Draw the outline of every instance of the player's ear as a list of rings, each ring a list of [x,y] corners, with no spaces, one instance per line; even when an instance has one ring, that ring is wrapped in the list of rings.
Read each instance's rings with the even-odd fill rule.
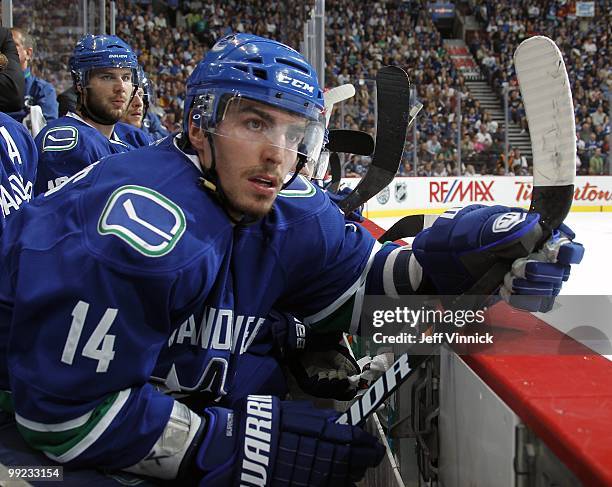
[[[205,146],[209,145],[206,140],[205,134],[197,120],[190,116],[189,121],[189,139],[191,143],[194,148],[199,151],[203,151]]]

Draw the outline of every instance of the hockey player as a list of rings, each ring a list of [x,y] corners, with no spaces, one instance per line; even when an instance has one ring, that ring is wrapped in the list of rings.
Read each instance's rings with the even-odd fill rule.
[[[156,106],[155,88],[151,80],[144,74],[144,81],[143,85],[144,95],[144,102],[146,109],[142,124],[143,130],[149,134],[153,141],[159,140],[169,135],[168,130],[163,125],[160,118],[160,114],[163,114],[163,109]]]
[[[76,113],[70,112],[65,116],[51,122],[35,138],[39,154],[39,167],[34,193],[39,194],[55,187],[88,165],[110,154],[125,152],[132,148],[118,138],[114,131],[114,126],[121,117],[134,95],[137,88],[137,58],[129,46],[118,37],[103,35],[99,36],[87,35],[78,42],[70,59],[70,66],[75,88],[79,96],[79,101]]]
[[[2,218],[0,222],[0,232],[4,228],[7,219],[12,218],[17,210],[26,202],[32,198],[33,185],[35,180],[38,155],[32,138],[24,126],[5,114],[0,112],[0,159],[2,163],[0,180],[0,203],[2,207]]]
[[[11,31],[19,56],[20,63],[25,79],[25,93],[24,100],[25,108],[19,112],[11,113],[12,117],[21,122],[27,114],[29,107],[36,105],[40,106],[44,117],[47,122],[58,118],[58,104],[55,89],[51,83],[33,75],[31,71],[30,64],[33,58],[35,43],[31,34],[19,28],[13,28]]]
[[[148,83],[143,69],[139,65],[138,72],[138,88],[128,107],[122,116],[120,121],[115,125],[115,132],[120,140],[124,141],[134,148],[150,145],[153,141],[147,132],[143,130],[143,121],[149,108],[148,97],[144,92],[145,83]]]
[[[298,174],[302,166],[317,161],[324,135],[323,99],[314,70],[296,51],[276,42],[242,33],[220,39],[189,78],[183,133],[136,152],[112,156],[81,171],[63,185],[26,206],[7,227],[1,242],[0,257],[5,269],[0,280],[0,331],[8,360],[0,364],[0,386],[11,389],[19,430],[28,443],[52,459],[76,467],[121,470],[167,479],[185,477],[207,486],[246,485],[348,485],[383,457],[379,442],[359,428],[334,424],[336,413],[280,400],[286,386],[277,362],[268,353],[271,330],[266,318],[273,308],[301,315],[312,330],[357,331],[363,293],[386,294],[425,292],[440,284],[440,291],[462,293],[479,277],[478,258],[491,263],[500,247],[507,258],[512,243],[526,244],[538,236],[538,215],[501,207],[469,207],[439,219],[441,223],[423,232],[418,252],[428,254],[418,260],[410,250],[393,245],[380,246],[360,225],[348,224],[327,195]],[[550,296],[559,288],[577,251],[561,252],[544,262],[524,262],[520,288],[514,289],[510,278],[511,293],[544,288]],[[576,244],[558,238],[551,245],[574,250]],[[187,397],[190,407],[162,391]],[[436,259],[446,262],[441,270]]]

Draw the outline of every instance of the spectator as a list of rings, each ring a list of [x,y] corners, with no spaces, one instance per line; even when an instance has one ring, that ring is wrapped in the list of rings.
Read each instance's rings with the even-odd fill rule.
[[[604,175],[604,158],[603,160],[601,149],[597,148],[594,152],[593,156],[589,160],[589,172],[588,170],[589,175]]]
[[[474,177],[479,175],[476,172],[475,167],[471,164],[467,164],[467,165],[463,174],[465,176],[470,177]]]
[[[20,121],[26,116],[31,106],[40,106],[43,115],[46,121],[53,120],[58,118],[58,104],[54,87],[48,82],[40,78],[33,75],[30,66],[34,54],[35,44],[33,37],[26,31],[18,28],[12,28],[12,35],[19,55],[20,65],[23,72],[25,80],[25,85],[24,108],[18,112],[11,113],[12,117]]]
[[[437,135],[433,134],[426,143],[425,146],[427,152],[433,157],[437,156],[440,152],[442,150],[442,146],[438,140]]]
[[[591,113],[591,119],[594,126],[597,127],[602,126],[605,122],[607,118],[607,117],[603,110],[603,104],[599,104],[595,112]]]
[[[431,176],[436,177],[444,177],[448,176],[448,173],[443,163],[441,162],[436,162],[432,173]]]
[[[521,152],[519,148],[514,148],[516,149],[511,150],[509,156],[509,166],[512,170],[515,175],[528,175],[528,163],[526,158]]]
[[[476,140],[483,146],[483,150],[488,151],[493,143],[492,137],[488,132],[486,124],[481,124],[480,129],[476,135]]]

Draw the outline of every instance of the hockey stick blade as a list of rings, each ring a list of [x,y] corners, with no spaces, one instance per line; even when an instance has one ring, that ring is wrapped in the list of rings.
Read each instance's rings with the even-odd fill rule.
[[[324,103],[326,111],[325,113],[326,119],[326,128],[329,124],[334,105],[343,101],[347,100],[355,95],[355,87],[351,84],[345,84],[332,88],[324,92]]]
[[[423,230],[425,223],[425,215],[421,214],[419,215],[408,215],[399,220],[394,224],[378,238],[378,241],[382,243],[387,242],[393,242],[404,238],[416,236],[419,232]]]
[[[339,205],[345,214],[349,214],[379,192],[392,181],[399,167],[409,125],[418,112],[419,108],[415,107],[416,113],[411,113],[410,92],[410,82],[408,76],[401,68],[394,66],[386,66],[379,70],[376,78],[378,115],[376,140],[374,154],[367,173],[354,190]]]
[[[534,186],[529,211],[540,213],[541,219],[542,235],[532,251],[538,249],[550,236],[552,231],[562,223],[570,210],[573,201],[576,155],[576,145],[574,112],[569,80],[561,52],[552,40],[543,36],[535,36],[524,41],[517,47],[514,57],[515,67],[529,126],[533,155]],[[498,262],[467,291],[467,295],[489,296],[502,284],[505,275],[510,269],[512,260]],[[478,307],[479,303],[473,303],[472,307]]]
[[[365,132],[354,130],[334,129],[329,131],[329,141],[326,147],[330,152],[336,152],[345,153],[368,156],[371,155],[374,150],[374,140],[371,135]]]

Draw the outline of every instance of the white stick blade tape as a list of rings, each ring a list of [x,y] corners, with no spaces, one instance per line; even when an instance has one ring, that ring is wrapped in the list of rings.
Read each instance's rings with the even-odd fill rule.
[[[529,127],[533,153],[534,171],[534,186],[566,186],[574,183],[576,163],[576,132],[572,98],[568,76],[561,52],[552,40],[543,36],[536,36],[523,41],[517,48],[514,55],[515,66]]]
[[[324,98],[324,102],[326,107],[353,97],[355,94],[355,87],[351,84],[344,84],[330,89],[323,94]]]

